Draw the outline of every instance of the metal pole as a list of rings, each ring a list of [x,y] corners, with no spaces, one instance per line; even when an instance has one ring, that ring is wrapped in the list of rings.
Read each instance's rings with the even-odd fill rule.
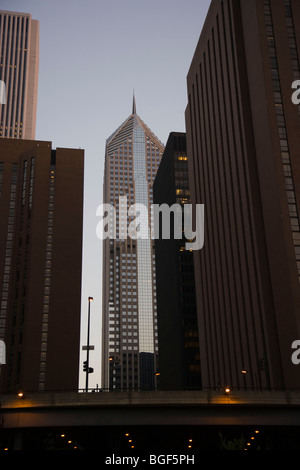
[[[88,392],[88,384],[89,366],[89,350],[90,332],[90,303],[92,299],[90,296],[88,299],[88,316],[87,335],[87,357],[86,362],[87,360],[86,377],[86,392]]]

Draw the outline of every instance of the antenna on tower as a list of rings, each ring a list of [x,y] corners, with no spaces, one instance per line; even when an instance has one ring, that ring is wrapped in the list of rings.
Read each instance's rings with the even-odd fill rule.
[[[132,114],[136,114],[136,107],[135,94],[133,90],[133,103],[132,110]]]

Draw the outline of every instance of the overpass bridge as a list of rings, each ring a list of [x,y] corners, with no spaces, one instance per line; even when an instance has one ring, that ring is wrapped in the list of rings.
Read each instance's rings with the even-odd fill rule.
[[[61,436],[74,436],[68,440],[76,448],[80,447],[84,449],[98,447],[103,443],[103,448],[114,450],[126,448],[135,448],[134,442],[139,444],[139,448],[145,450],[150,445],[157,450],[165,445],[166,449],[192,446],[197,439],[198,448],[213,449],[219,445],[220,434],[229,439],[236,439],[249,434],[258,433],[255,437],[268,436],[268,445],[265,440],[263,446],[276,444],[280,436],[280,442],[285,441],[285,446],[300,448],[300,390],[248,391],[236,391],[197,390],[193,391],[111,392],[82,393],[78,392],[58,392],[26,393],[21,397],[10,395],[0,395],[0,448],[20,449],[43,448],[64,448],[65,442]],[[135,441],[128,438],[135,433]]]

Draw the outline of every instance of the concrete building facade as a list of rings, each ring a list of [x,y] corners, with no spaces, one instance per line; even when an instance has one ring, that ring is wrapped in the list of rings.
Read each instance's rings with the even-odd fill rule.
[[[31,14],[5,11],[0,11],[0,53],[1,57],[0,66],[1,93],[0,116],[0,137],[13,138],[19,138],[32,140],[35,139],[37,107],[39,60],[39,21],[32,19]]]
[[[194,253],[203,385],[211,387],[222,386],[264,388],[282,387],[289,388],[300,387],[299,371],[291,360],[292,343],[300,337],[300,236],[299,225],[300,191],[300,126],[299,109],[291,101],[293,81],[300,78],[300,3],[296,0],[212,0],[187,77],[188,101],[186,116],[190,185],[192,201],[205,204],[205,247],[200,251]]]
[[[6,345],[6,361],[0,367],[0,392],[59,390],[77,390],[79,361],[82,248],[83,191],[84,150],[58,148],[53,151],[51,142],[35,141],[19,139],[0,139],[0,292],[1,296],[0,315],[0,338]]]

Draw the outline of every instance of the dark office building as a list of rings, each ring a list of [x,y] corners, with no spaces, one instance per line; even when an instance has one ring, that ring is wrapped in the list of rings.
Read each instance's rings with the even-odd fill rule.
[[[5,342],[6,362],[0,366],[0,392],[59,390],[74,390],[78,388],[81,288],[83,198],[83,175],[84,155],[82,150],[66,149],[59,148],[52,151],[51,142],[20,140],[0,139],[0,292],[1,296],[0,315],[0,339]]]
[[[184,236],[180,239],[163,239],[161,235],[155,242],[157,295],[158,340],[160,355],[159,369],[160,373],[159,382],[160,389],[172,390],[177,389],[201,388],[200,357],[198,335],[198,328],[193,259],[193,253],[186,249]],[[184,133],[177,133],[173,132],[169,136],[153,187],[154,204],[168,204],[169,208],[176,204],[184,205],[190,203],[186,143],[186,137]],[[171,227],[174,219],[170,218]]]
[[[205,243],[202,250],[194,252],[202,378],[204,386],[260,387],[300,387],[299,368],[291,362],[292,342],[300,337],[299,325],[300,321],[300,241],[299,220],[300,198],[300,126],[299,109],[292,102],[292,81],[299,79],[300,23],[300,3],[296,0],[212,0],[188,74],[188,104],[186,115],[190,185],[192,201],[205,204]]]

